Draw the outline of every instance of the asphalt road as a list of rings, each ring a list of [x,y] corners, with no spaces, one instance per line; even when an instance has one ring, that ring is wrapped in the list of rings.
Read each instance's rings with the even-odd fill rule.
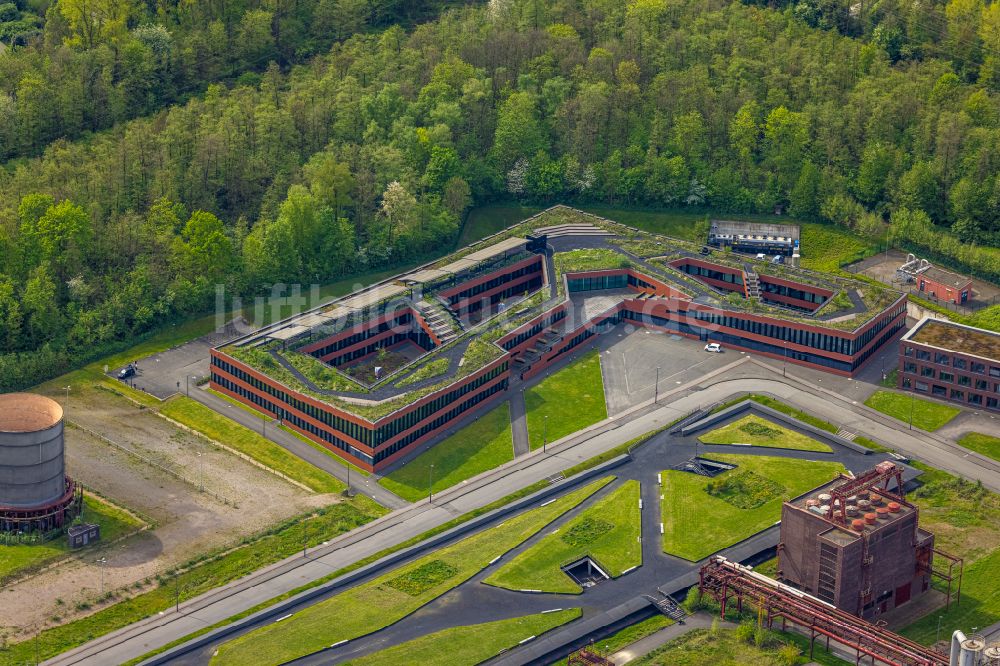
[[[783,379],[780,368],[742,355],[738,360],[668,392],[661,391],[659,405],[642,404],[553,444],[546,455],[538,450],[435,496],[434,506],[424,501],[405,507],[315,550],[308,558],[293,558],[254,573],[183,604],[180,613],[167,612],[101,638],[46,662],[50,664],[99,664],[122,663],[259,604],[381,550],[411,538],[454,517],[494,501],[693,411],[745,392],[768,393],[850,431],[862,433],[909,456],[973,480],[980,480],[989,488],[1000,491],[1000,463],[974,454],[931,434],[908,430],[906,425],[824,388],[801,380],[791,372]]]

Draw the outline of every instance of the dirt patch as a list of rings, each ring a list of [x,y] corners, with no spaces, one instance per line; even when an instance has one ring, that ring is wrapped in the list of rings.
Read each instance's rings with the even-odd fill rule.
[[[69,620],[89,611],[75,609],[79,603],[92,603],[100,596],[102,571],[105,591],[127,588],[208,551],[237,544],[242,538],[312,508],[338,501],[334,496],[312,496],[268,472],[250,464],[169,423],[151,411],[109,393],[89,388],[71,394],[69,401],[55,389],[51,395],[66,407],[66,420],[96,432],[191,480],[184,482],[78,428],[67,427],[67,469],[79,482],[144,517],[154,525],[150,530],[103,549],[88,551],[38,575],[6,586],[0,594],[0,625],[11,640],[28,636],[38,629]],[[231,501],[228,505],[198,491],[201,484]],[[107,560],[103,568],[95,562],[102,557]]]

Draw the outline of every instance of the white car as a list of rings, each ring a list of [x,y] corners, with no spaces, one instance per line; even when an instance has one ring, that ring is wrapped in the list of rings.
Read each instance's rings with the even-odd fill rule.
[[[720,343],[709,343],[704,347],[704,351],[708,352],[717,353],[722,353],[723,351]]]

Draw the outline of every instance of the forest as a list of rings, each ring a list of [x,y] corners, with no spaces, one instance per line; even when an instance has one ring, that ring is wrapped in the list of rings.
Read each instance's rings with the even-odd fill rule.
[[[162,325],[212,308],[216,285],[250,296],[280,282],[322,283],[428,256],[453,242],[469,207],[496,200],[606,204],[734,213],[786,212],[800,219],[830,222],[926,252],[985,277],[1000,278],[1000,6],[973,0],[916,3],[816,0],[762,5],[721,0],[492,0],[487,3],[405,2],[401,0],[57,0],[20,0],[0,5],[0,284],[0,391],[23,387]]]

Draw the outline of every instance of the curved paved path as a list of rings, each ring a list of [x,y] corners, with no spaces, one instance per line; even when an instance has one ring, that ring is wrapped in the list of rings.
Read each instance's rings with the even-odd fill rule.
[[[311,552],[307,559],[300,555],[268,567],[182,604],[179,613],[172,611],[146,619],[45,662],[52,665],[122,663],[223,620],[377,552],[418,535],[461,514],[494,501],[696,410],[747,392],[767,393],[853,432],[860,433],[916,459],[974,480],[1000,492],[1000,463],[968,451],[933,434],[907,430],[907,425],[790,374],[783,379],[780,368],[749,357],[742,358],[661,396],[658,405],[649,401],[550,445],[547,455],[539,450],[516,459],[435,496],[435,503],[419,502],[397,510]]]

